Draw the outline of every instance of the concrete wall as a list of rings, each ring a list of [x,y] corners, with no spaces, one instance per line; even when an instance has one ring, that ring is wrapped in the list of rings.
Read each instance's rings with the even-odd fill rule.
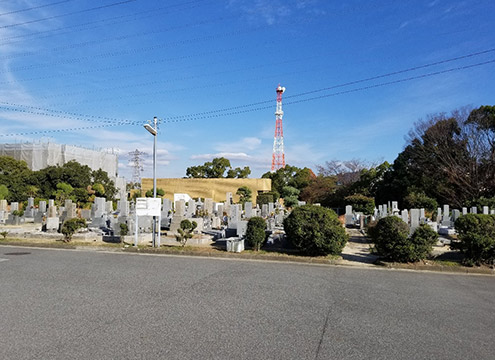
[[[271,191],[271,179],[233,179],[229,178],[207,179],[181,178],[157,178],[157,188],[162,188],[165,192],[165,197],[173,201],[173,193],[187,193],[193,198],[211,198],[216,202],[221,202],[226,201],[226,192],[232,192],[235,203],[240,199],[236,194],[237,189],[243,186],[249,187],[252,191],[252,201],[255,202],[258,191]],[[153,178],[143,178],[141,182],[143,193],[153,188]]]

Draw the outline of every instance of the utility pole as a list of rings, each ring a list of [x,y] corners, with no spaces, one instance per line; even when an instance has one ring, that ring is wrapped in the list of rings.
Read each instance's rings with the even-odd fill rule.
[[[156,154],[157,132],[157,121],[158,121],[157,117],[154,117],[153,122],[153,127],[149,124],[144,125],[145,129],[152,134],[154,138],[153,147],[153,198],[156,198],[157,189],[156,188]],[[152,247],[156,247],[160,245],[156,243],[156,233],[157,231],[156,216],[153,216],[152,225]],[[158,232],[160,229],[158,226]]]

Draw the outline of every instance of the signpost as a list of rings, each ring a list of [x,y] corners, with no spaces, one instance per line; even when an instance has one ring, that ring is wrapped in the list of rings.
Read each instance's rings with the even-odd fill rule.
[[[139,227],[138,218],[140,216],[151,216],[158,217],[158,224],[161,224],[161,198],[136,198],[136,206],[135,208],[136,212],[136,216],[135,239],[134,246],[137,246],[138,242],[138,231]],[[157,247],[160,247],[160,227],[157,227],[158,229]]]

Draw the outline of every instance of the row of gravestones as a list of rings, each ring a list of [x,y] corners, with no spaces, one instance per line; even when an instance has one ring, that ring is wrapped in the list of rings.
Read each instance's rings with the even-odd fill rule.
[[[283,222],[285,212],[278,203],[269,203],[254,207],[253,202],[245,202],[243,211],[242,204],[232,204],[232,193],[226,193],[226,202],[218,203],[209,198],[204,199],[205,202],[190,200],[186,204],[185,200],[179,200],[174,203],[172,209],[172,202],[167,199],[163,199],[162,210],[162,225],[170,228],[171,234],[176,232],[182,220],[188,219],[197,223],[196,231],[200,232],[204,230],[219,229],[226,223],[227,229],[236,230],[237,236],[244,236],[247,228],[247,220],[252,217],[257,216],[261,216],[267,219],[267,230],[274,230],[276,226],[281,226]]]
[[[443,212],[441,208],[437,209],[436,221],[433,221],[425,216],[425,209],[398,210],[397,202],[392,202],[391,211],[387,211],[391,207],[384,204],[379,206],[374,212],[374,218],[378,220],[378,219],[389,216],[397,216],[410,226],[411,231],[413,231],[421,224],[427,224],[440,234],[445,235],[451,235],[455,233],[454,223],[462,215],[468,214],[468,208],[463,206],[462,210],[454,209],[451,212],[449,205],[443,205]],[[362,214],[352,212],[352,206],[346,206],[345,221],[346,226],[355,225],[362,216]],[[494,215],[495,211],[487,206],[482,207],[482,213],[487,215],[490,214]],[[478,210],[476,206],[469,209],[469,213],[477,214]]]

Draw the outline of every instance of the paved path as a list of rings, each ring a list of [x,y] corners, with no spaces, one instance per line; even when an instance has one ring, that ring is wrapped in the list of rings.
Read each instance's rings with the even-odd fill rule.
[[[378,256],[370,253],[370,244],[367,238],[357,229],[352,228],[348,228],[347,231],[350,236],[350,238],[346,246],[342,252],[342,256],[343,260],[339,263],[349,265],[355,265],[367,267],[372,267],[374,262],[378,259]]]
[[[470,276],[263,262],[60,250],[42,250],[0,246],[0,258],[9,260],[0,263],[0,359],[339,359],[492,359],[495,349],[493,338],[495,322],[495,278],[487,276]]]

